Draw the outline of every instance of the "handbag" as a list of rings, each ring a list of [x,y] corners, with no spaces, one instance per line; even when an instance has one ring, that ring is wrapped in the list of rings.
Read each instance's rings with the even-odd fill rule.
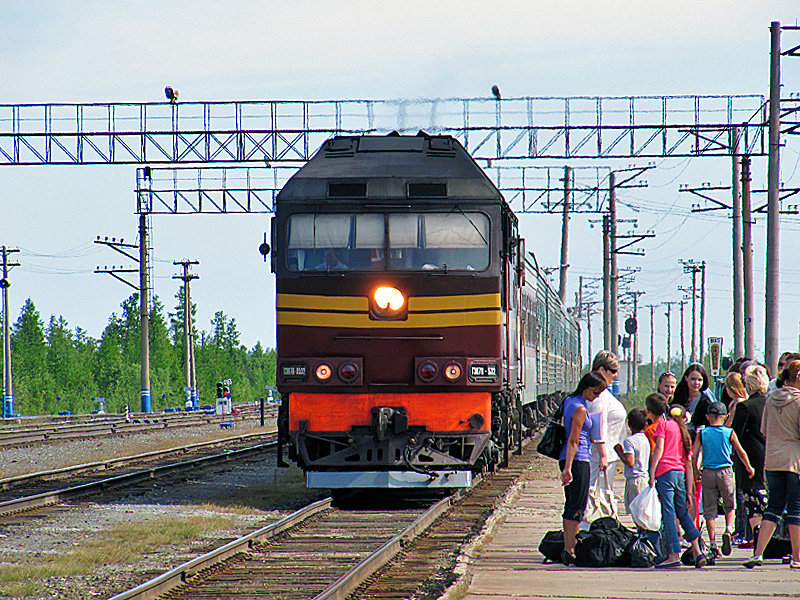
[[[598,477],[598,481],[594,488],[590,488],[584,519],[584,521],[591,523],[599,518],[608,517],[612,517],[618,519],[616,500],[608,482],[608,474],[605,470],[602,478]]]
[[[661,526],[661,505],[655,488],[648,485],[645,489],[636,496],[630,503],[630,509],[631,515],[636,525],[646,530],[653,531],[658,531]]]
[[[540,441],[537,446],[537,452],[545,456],[558,460],[562,450],[567,440],[566,431],[562,421],[563,415],[563,401],[550,419]]]

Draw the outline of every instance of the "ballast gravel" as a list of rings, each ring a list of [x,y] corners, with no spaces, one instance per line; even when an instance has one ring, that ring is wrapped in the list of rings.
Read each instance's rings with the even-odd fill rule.
[[[228,517],[233,525],[228,529],[211,532],[184,544],[153,548],[143,559],[131,564],[105,564],[83,574],[66,577],[48,577],[35,582],[36,594],[23,597],[27,600],[68,600],[88,598],[109,598],[148,580],[180,564],[281,518],[301,506],[324,495],[318,490],[306,490],[301,473],[295,469],[276,469],[274,454],[262,454],[245,464],[225,464],[203,472],[190,474],[186,480],[162,485],[156,479],[147,490],[117,497],[112,500],[76,502],[0,520],[0,571],[12,565],[45,563],[52,555],[69,553],[92,541],[101,539],[104,533],[122,524],[143,523],[164,519],[223,516]],[[220,429],[210,425],[206,427],[160,430],[104,439],[72,441],[0,452],[0,475],[10,465],[26,465],[19,472],[39,471],[88,461],[98,454],[127,455],[182,441],[189,444]],[[258,429],[259,422],[254,418],[252,428],[243,423],[237,424],[237,433]],[[0,598],[22,598],[7,595],[0,582]],[[238,506],[237,510],[225,509],[230,505]],[[241,506],[260,507],[242,510]]]

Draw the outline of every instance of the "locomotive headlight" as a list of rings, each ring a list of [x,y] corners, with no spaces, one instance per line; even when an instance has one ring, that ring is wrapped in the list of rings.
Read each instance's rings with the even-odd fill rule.
[[[373,296],[376,307],[382,311],[393,312],[397,312],[403,308],[405,301],[403,294],[397,289],[393,287],[383,286],[376,289]]]
[[[323,364],[318,365],[315,371],[315,377],[321,382],[327,381],[331,377],[332,373],[332,368],[328,365],[323,363]]]
[[[446,379],[452,382],[457,381],[461,377],[462,373],[462,368],[459,364],[455,363],[450,363],[446,365],[443,372]]]

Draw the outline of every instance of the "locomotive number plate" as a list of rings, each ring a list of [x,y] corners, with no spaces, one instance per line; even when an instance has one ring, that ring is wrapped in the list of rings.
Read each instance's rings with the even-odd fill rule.
[[[497,379],[497,365],[493,363],[471,363],[469,369],[469,380],[475,382],[495,382]]]
[[[281,365],[281,375],[284,381],[305,381],[307,378],[307,365],[298,363],[285,363]]]

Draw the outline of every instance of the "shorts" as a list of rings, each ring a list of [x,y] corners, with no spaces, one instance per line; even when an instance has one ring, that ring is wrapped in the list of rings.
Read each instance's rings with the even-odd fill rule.
[[[766,489],[755,489],[753,490],[744,490],[744,505],[748,519],[754,516],[761,515],[766,511],[768,498]]]
[[[629,477],[626,477],[624,500],[625,511],[630,515],[630,503],[639,493],[649,486],[649,476],[645,475]]]
[[[565,501],[564,511],[561,517],[566,520],[577,521],[582,521],[588,500],[590,472],[589,461],[583,461],[573,460],[571,471],[573,477],[572,481],[568,486],[564,487]],[[565,460],[560,460],[559,465],[560,471],[563,471],[565,464]]]
[[[722,497],[723,510],[726,514],[734,510],[735,506],[735,489],[733,468],[729,466],[717,469],[705,468],[701,471],[703,515],[708,520],[715,520],[718,514],[717,508],[719,498]]]

